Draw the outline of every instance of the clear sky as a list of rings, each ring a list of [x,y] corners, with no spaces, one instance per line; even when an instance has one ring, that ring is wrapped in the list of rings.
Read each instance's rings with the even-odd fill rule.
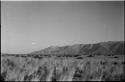
[[[26,2],[20,1],[22,2],[16,2],[12,1],[14,2],[1,2],[1,52],[4,53],[29,53],[33,51],[39,50],[50,46],[59,46],[77,44],[84,44],[101,42],[108,41],[119,41],[124,40],[124,6],[123,2],[118,1],[104,2],[103,1],[99,2],[95,1],[96,2],[89,1],[91,2],[80,1],[82,2],[64,2],[66,1],[58,2],[41,2],[43,1],[35,2],[31,1]]]

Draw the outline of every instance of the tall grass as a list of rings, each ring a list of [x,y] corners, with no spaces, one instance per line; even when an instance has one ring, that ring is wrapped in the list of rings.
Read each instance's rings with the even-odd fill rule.
[[[92,58],[87,57],[83,59],[69,58],[43,58],[41,59],[29,57],[17,57],[11,56],[13,57],[6,57],[2,58],[1,67],[1,80],[8,81],[121,81],[125,80],[124,76],[124,72],[125,66],[124,60],[119,59],[115,58],[109,58],[105,57],[101,58],[91,57]]]

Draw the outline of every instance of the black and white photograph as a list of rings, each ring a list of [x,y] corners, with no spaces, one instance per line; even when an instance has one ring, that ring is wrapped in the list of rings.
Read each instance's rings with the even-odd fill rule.
[[[1,4],[1,81],[34,81],[67,81],[125,81],[125,64],[124,41],[125,43],[124,36],[124,0],[2,0],[0,4]]]

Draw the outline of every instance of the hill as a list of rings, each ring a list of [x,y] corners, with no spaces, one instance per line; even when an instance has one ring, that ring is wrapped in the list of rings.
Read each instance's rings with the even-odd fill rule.
[[[109,41],[107,42],[102,42],[94,44],[77,44],[65,46],[59,47],[55,46],[54,48],[54,46],[50,47],[37,51],[35,51],[29,54],[45,54],[49,55],[47,54],[59,55],[64,54],[68,55],[73,54],[88,55],[123,55],[124,53],[124,41]]]

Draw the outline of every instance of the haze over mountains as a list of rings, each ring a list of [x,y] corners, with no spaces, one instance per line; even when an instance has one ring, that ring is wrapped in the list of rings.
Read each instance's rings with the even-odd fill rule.
[[[123,55],[124,53],[124,41],[109,41],[107,42],[103,42],[92,44],[77,44],[65,46],[60,47],[54,46],[49,47],[38,51],[35,51],[29,54],[57,54],[55,55],[62,54],[68,54],[66,55],[70,54],[74,54],[89,55]]]

